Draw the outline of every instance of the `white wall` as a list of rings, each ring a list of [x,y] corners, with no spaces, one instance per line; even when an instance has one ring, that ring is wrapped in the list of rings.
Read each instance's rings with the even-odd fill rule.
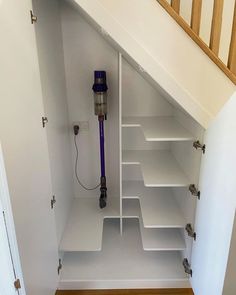
[[[65,63],[68,103],[70,123],[72,152],[73,154],[72,161],[74,166],[75,158],[75,149],[73,141],[73,134],[72,129],[73,123],[80,121],[89,121],[89,131],[81,131],[78,138],[79,156],[79,174],[83,183],[91,187],[95,186],[100,180],[100,166],[98,118],[94,115],[93,94],[92,88],[94,71],[99,69],[107,71],[108,94],[108,112],[107,121],[105,121],[106,141],[105,152],[106,150],[106,164],[107,174],[108,196],[115,196],[119,197],[119,168],[118,107],[118,54],[83,18],[76,10],[64,1],[61,1],[61,9]],[[99,189],[88,192],[81,188],[74,177],[74,188],[76,197],[91,196],[99,196]]]
[[[33,0],[34,13],[39,17],[36,25],[35,25],[40,71],[45,113],[49,121],[46,126],[50,163],[53,194],[56,198],[56,203],[54,208],[58,243],[60,242],[61,238],[67,219],[71,205],[72,197],[74,196],[73,183],[73,171],[71,159],[71,150],[69,134],[69,123],[64,63],[64,57],[61,26],[60,9],[58,0],[39,0],[41,1]]]
[[[205,136],[206,152],[202,159],[200,182],[201,199],[198,203],[195,228],[197,235],[197,241],[194,243],[192,261],[193,277],[192,282],[194,291],[196,295],[207,295],[211,294],[218,295],[222,294],[228,258],[236,205],[235,186],[235,181],[236,153],[235,147],[236,143],[236,122],[235,118],[236,114],[236,92],[212,123],[206,132]]]

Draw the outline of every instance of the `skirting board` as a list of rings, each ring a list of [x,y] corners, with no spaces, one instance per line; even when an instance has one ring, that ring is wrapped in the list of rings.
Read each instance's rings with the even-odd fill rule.
[[[56,295],[150,295],[163,295],[167,294],[174,295],[194,295],[192,289],[132,289],[126,290],[128,289],[124,289],[120,290],[85,290],[75,291],[77,290],[71,291],[65,291],[61,290],[56,292]]]

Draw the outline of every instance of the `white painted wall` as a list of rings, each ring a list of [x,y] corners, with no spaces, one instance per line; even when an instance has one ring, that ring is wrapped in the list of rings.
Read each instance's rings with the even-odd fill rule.
[[[228,258],[236,205],[235,188],[235,178],[236,154],[235,150],[236,136],[234,131],[236,127],[236,92],[212,123],[206,132],[205,136],[206,152],[202,159],[200,182],[201,200],[198,204],[196,215],[196,220],[195,229],[197,233],[197,241],[193,248],[192,265],[193,272],[192,285],[196,295],[207,295],[211,294],[218,295],[222,294]]]
[[[155,0],[141,0],[137,1],[133,0],[128,1],[124,0],[70,0],[74,3],[77,3],[80,8],[90,20],[107,31],[110,37],[129,57],[137,62],[148,74],[159,85],[192,116],[203,126],[207,127],[209,123],[216,115],[235,90],[235,86],[223,73],[186,34]]]
[[[34,0],[33,3],[34,12],[38,18],[37,24],[35,26],[39,62],[43,97],[45,114],[48,118],[49,122],[46,126],[50,163],[53,195],[56,197],[55,211],[55,215],[57,234],[57,239],[59,244],[65,226],[71,205],[72,199],[74,195],[73,184],[73,171],[71,159],[71,150],[69,132],[69,121],[67,101],[63,47],[62,40],[62,36],[59,0],[53,0],[49,1],[45,0]]]
[[[25,286],[27,295],[53,295],[57,286],[58,277],[57,272],[58,259],[55,229],[53,212],[50,207],[50,201],[52,193],[51,187],[46,132],[42,127],[41,118],[44,114],[40,81],[34,27],[31,23],[29,10],[33,8],[30,0],[21,1],[13,0],[1,0],[0,5],[0,33],[1,37],[0,56],[0,78],[1,82],[0,93],[0,140],[2,145],[15,225]]]
[[[82,121],[89,121],[89,130],[81,132],[78,138],[79,156],[79,174],[83,183],[88,186],[92,187],[99,183],[100,179],[100,170],[99,139],[98,118],[94,114],[94,104],[92,87],[94,70],[100,69],[107,71],[108,93],[108,116],[105,124],[106,140],[106,160],[108,196],[119,197],[119,145],[118,102],[118,54],[83,18],[76,10],[64,1],[61,1],[62,25],[65,60],[66,79],[71,136],[71,143],[73,156],[72,159],[73,166],[75,161],[75,149],[73,141],[73,136],[72,127],[75,122]],[[100,196],[99,189],[88,192],[81,188],[74,177],[74,188],[76,197],[91,196]]]

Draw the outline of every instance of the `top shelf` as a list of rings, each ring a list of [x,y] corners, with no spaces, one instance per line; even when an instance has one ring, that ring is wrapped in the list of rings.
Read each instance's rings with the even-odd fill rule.
[[[146,141],[193,141],[194,139],[193,135],[187,130],[183,127],[172,117],[123,117],[122,122],[122,127],[140,127],[144,134]]]

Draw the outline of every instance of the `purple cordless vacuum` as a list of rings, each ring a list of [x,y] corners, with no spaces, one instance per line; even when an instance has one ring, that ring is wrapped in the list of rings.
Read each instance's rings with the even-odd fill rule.
[[[100,146],[100,154],[101,168],[100,191],[100,197],[99,202],[100,208],[102,208],[106,207],[107,199],[106,173],[105,172],[105,149],[104,144],[105,140],[104,131],[104,120],[106,120],[107,112],[107,92],[108,88],[106,82],[106,72],[104,71],[95,71],[94,74],[94,84],[92,90],[93,88],[94,94],[94,103],[95,113],[98,117],[99,124]]]

